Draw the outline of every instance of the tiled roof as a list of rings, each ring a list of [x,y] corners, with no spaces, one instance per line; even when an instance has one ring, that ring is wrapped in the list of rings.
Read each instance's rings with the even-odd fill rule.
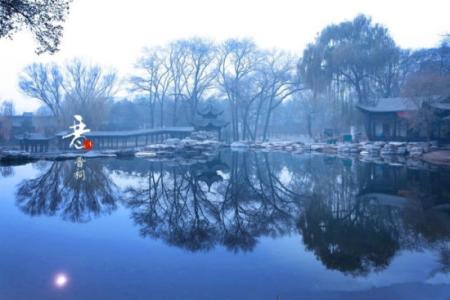
[[[116,137],[135,136],[144,135],[154,133],[188,133],[193,131],[195,129],[192,127],[163,127],[165,128],[145,129],[136,130],[120,131],[92,131],[84,134],[84,136],[89,137],[103,137],[112,136]],[[63,136],[69,133],[69,131],[63,131],[56,134],[56,136]]]
[[[412,111],[413,111],[418,109],[420,105],[419,101],[414,101],[410,99],[406,98],[397,97],[395,98],[382,98],[378,99],[372,104],[358,104],[357,107],[362,110],[370,112],[381,112],[379,113],[388,112]]]
[[[39,133],[26,133],[28,134],[18,135],[16,137],[17,140],[22,140],[24,139],[32,141],[43,141],[50,140],[54,137],[49,137],[43,134]]]

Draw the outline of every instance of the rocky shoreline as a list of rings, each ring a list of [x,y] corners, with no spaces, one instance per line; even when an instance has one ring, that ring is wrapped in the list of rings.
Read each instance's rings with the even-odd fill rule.
[[[393,165],[404,165],[415,168],[423,168],[429,163],[440,165],[443,160],[442,165],[448,166],[446,154],[450,147],[439,148],[437,142],[368,142],[331,144],[321,143],[303,143],[299,141],[280,141],[253,143],[247,142],[237,142],[226,144],[213,140],[202,140],[189,138],[181,139],[167,139],[164,144],[155,144],[144,147],[114,150],[95,150],[87,152],[63,152],[59,151],[42,153],[32,153],[15,150],[0,150],[0,164],[23,164],[39,160],[57,160],[74,159],[78,157],[91,158],[99,158],[110,157],[123,158],[138,157],[153,160],[194,159],[206,159],[214,155],[219,148],[229,148],[233,151],[242,151],[287,152],[297,154],[310,153],[323,154],[341,157],[356,157],[362,161],[388,164]],[[440,156],[445,156],[440,160],[422,159],[425,154],[435,151],[445,151]]]
[[[371,155],[375,156],[380,155],[396,155],[414,157],[420,157],[422,154],[440,149],[436,141],[426,142],[370,142],[348,143],[326,144],[328,143],[312,143],[306,144],[301,142],[283,141],[278,142],[250,143],[237,142],[230,144],[231,148],[235,148],[239,149],[246,148],[273,150],[280,150],[292,152],[305,151],[312,151],[328,153],[352,153],[359,154],[363,156],[367,155]]]
[[[53,151],[41,153],[37,153],[14,150],[0,150],[0,163],[5,164],[24,164],[35,161],[42,160],[50,160],[48,161],[75,159],[78,157],[89,158],[121,158],[140,157],[152,160],[158,160],[178,158],[201,159],[214,155],[216,151],[222,144],[216,141],[210,140],[206,140],[202,141],[186,138],[184,139],[169,139],[163,144],[155,144],[144,147],[112,150],[73,151]]]
[[[231,149],[239,151],[240,150],[250,149],[269,152],[278,151],[300,154],[307,153],[320,154],[345,158],[356,158],[365,162],[371,162],[381,164],[387,164],[395,166],[406,166],[410,168],[424,169],[429,167],[430,164],[438,166],[449,166],[450,156],[450,146],[438,147],[438,143],[434,141],[428,142],[369,142],[329,144],[323,143],[307,143],[287,141],[281,141],[277,142],[251,143],[236,142],[230,145]],[[440,152],[439,159],[430,159],[427,157],[436,152]]]

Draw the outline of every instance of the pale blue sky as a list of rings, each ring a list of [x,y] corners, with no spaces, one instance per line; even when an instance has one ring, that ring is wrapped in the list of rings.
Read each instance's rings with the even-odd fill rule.
[[[36,45],[30,34],[25,32],[16,35],[13,40],[0,39],[0,101],[11,98],[16,103],[16,107],[19,112],[35,110],[39,104],[21,94],[17,86],[18,73],[28,64],[34,61],[62,61],[75,57],[80,57],[92,62],[117,69],[122,77],[132,72],[133,65],[144,46],[161,45],[174,39],[196,36],[206,37],[219,41],[232,37],[249,37],[254,39],[259,46],[267,48],[277,47],[299,54],[324,26],[350,19],[360,13],[372,16],[373,20],[387,26],[397,43],[402,47],[409,48],[431,47],[437,44],[443,34],[450,31],[450,1],[446,0],[411,1],[401,0],[343,0],[339,1],[325,0],[304,1],[286,0],[263,0],[255,1],[233,0],[95,0],[74,0],[65,26],[65,30],[60,52],[52,56],[48,55],[35,56],[34,51]]]

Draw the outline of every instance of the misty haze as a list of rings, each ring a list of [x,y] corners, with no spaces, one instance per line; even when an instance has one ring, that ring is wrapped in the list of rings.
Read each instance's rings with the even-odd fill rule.
[[[172,0],[168,1],[0,0],[0,225],[0,300],[57,299],[367,299],[450,300],[450,17],[450,4],[441,0],[399,2],[387,1],[316,1],[307,4],[289,0],[241,1]]]

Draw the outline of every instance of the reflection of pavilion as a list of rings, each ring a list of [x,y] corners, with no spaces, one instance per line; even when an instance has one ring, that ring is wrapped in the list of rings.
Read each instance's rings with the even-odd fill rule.
[[[197,180],[201,181],[206,183],[208,187],[208,191],[210,191],[211,187],[215,182],[219,182],[223,180],[223,177],[217,172],[222,171],[224,172],[228,170],[228,165],[224,163],[220,160],[220,157],[216,157],[216,158],[204,164],[199,165],[195,171]]]
[[[413,208],[419,206],[418,202],[406,197],[409,194],[406,180],[407,176],[407,170],[403,168],[387,168],[383,166],[374,164],[369,164],[364,167],[365,179],[362,188],[359,193],[358,198],[359,201],[363,201],[367,204],[385,206],[395,208]]]

